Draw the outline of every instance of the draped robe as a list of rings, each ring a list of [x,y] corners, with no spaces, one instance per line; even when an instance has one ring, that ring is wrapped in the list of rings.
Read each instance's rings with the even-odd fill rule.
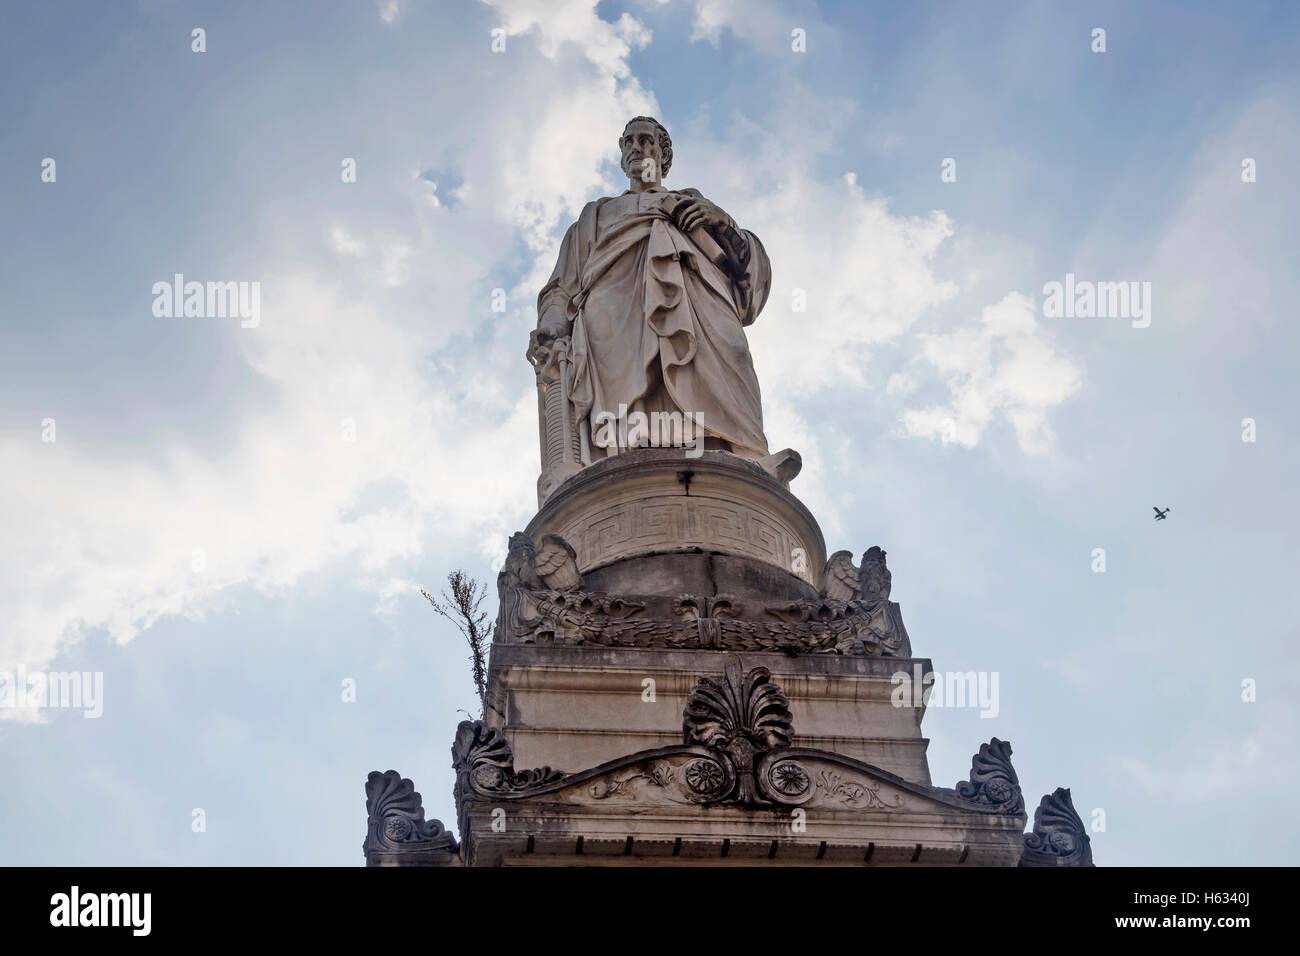
[[[729,223],[730,235],[742,247],[745,269],[735,279],[705,256],[659,205],[669,192],[659,187],[644,193],[627,192],[589,202],[563,239],[555,270],[538,298],[539,324],[556,329],[571,324],[570,396],[578,421],[588,420],[594,436],[601,412],[617,417],[623,404],[627,414],[678,411],[696,416],[705,436],[726,440],[737,454],[756,459],[769,454],[762,424],[760,391],[744,331],[764,305],[770,286],[770,264],[758,237]]]

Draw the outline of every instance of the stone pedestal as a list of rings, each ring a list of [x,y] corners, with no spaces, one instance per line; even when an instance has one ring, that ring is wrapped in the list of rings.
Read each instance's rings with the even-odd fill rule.
[[[371,775],[367,860],[377,865],[805,865],[1088,865],[1087,837],[1064,790],[1044,799],[1032,835],[1023,834],[1027,813],[1008,744],[993,738],[975,754],[969,779],[951,788],[933,786],[921,726],[925,703],[900,692],[931,663],[914,657],[881,548],[870,548],[857,567],[847,551],[829,556],[813,516],[781,482],[753,462],[721,451],[690,459],[679,449],[640,449],[586,467],[554,486],[526,531],[515,535],[497,585],[501,603],[489,663],[485,719],[461,724],[453,749],[460,844],[438,822],[426,823],[410,782],[393,773]]]
[[[793,574],[811,587],[815,586],[826,559],[824,540],[811,512],[781,484],[754,462],[725,452],[707,451],[690,458],[681,449],[648,447],[607,458],[567,478],[547,500],[524,532],[535,542],[548,532],[560,535],[576,549],[578,569],[584,576],[629,558],[643,555],[698,553],[747,557]],[[662,563],[659,568],[687,584],[696,582],[697,566]],[[625,576],[643,573],[644,564],[625,568]],[[612,585],[618,583],[619,575],[608,574],[600,580]]]

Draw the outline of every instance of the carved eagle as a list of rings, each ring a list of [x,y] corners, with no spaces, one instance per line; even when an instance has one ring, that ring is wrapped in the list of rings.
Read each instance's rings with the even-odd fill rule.
[[[579,587],[582,583],[578,568],[575,549],[558,534],[549,533],[542,536],[540,544],[536,551],[533,561],[533,568],[546,587],[553,590],[564,591]]]
[[[878,546],[873,546],[864,553],[858,576],[860,599],[871,604],[888,600],[891,590],[892,576],[886,565],[886,552]]]
[[[847,602],[859,598],[859,570],[853,563],[851,551],[841,550],[831,555],[826,565],[823,577],[823,595],[830,600]]]

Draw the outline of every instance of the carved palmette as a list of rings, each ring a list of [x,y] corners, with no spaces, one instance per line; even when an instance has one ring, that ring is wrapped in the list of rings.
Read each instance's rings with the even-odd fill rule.
[[[503,732],[497,728],[489,728],[481,721],[463,721],[459,725],[452,749],[452,764],[457,773],[457,790],[461,792],[484,794],[521,791],[560,779],[565,774],[547,767],[516,771],[513,764],[513,755]]]
[[[1023,836],[1024,849],[1019,865],[1023,867],[1054,866],[1094,867],[1087,831],[1072,802],[1071,791],[1067,788],[1058,788],[1051,794],[1044,796],[1035,812],[1033,830]]]
[[[398,851],[418,851],[455,853],[458,842],[439,820],[425,820],[421,797],[410,779],[402,778],[394,769],[383,773],[376,771],[369,774],[366,786],[368,830],[363,850],[369,860],[372,852]]]
[[[996,813],[1009,814],[1023,814],[1025,807],[1023,797],[1017,775],[1011,763],[1012,748],[1008,742],[993,737],[988,743],[982,744],[973,759],[969,780],[958,782],[955,791],[961,798]]]
[[[788,746],[793,733],[789,702],[779,686],[773,682],[767,668],[757,667],[743,673],[738,659],[732,658],[727,661],[722,679],[710,676],[701,677],[689,695],[684,713],[683,739],[685,743],[724,748],[738,737],[747,738],[753,747],[766,748]]]

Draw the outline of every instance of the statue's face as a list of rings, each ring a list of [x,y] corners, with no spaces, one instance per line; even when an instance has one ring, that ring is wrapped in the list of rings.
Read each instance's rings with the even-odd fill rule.
[[[663,159],[658,130],[654,125],[641,121],[629,126],[620,142],[622,151],[621,166],[630,180],[658,182]],[[647,167],[646,160],[650,160],[653,164]]]

